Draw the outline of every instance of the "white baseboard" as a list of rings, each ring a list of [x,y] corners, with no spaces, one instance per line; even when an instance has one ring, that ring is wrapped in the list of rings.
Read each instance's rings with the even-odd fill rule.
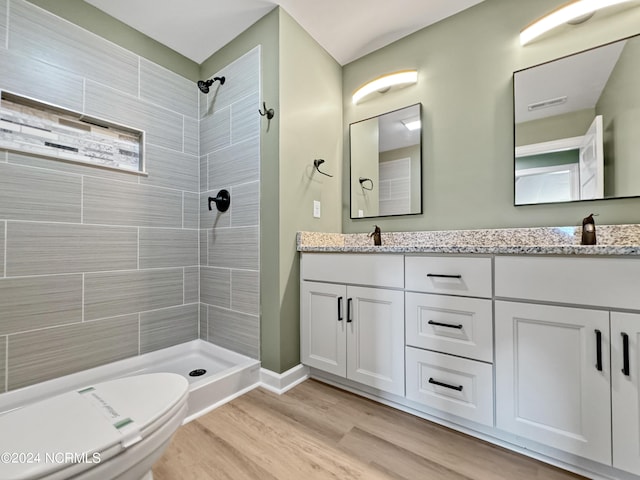
[[[262,387],[276,394],[282,394],[309,378],[309,367],[300,364],[280,374],[274,372],[261,367],[260,373],[261,387]]]

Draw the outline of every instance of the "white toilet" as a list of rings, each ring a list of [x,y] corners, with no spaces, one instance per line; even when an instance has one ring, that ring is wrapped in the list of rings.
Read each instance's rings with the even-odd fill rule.
[[[49,398],[6,413],[0,416],[0,479],[7,480],[37,479],[56,480],[68,479],[79,480],[152,480],[151,468],[169,444],[172,436],[182,423],[187,411],[188,383],[184,377],[171,373],[154,373],[111,380]]]

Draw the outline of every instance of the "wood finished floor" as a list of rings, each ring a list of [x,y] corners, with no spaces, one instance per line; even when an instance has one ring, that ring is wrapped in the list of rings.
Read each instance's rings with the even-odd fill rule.
[[[271,480],[275,479],[296,480],[326,479],[401,480],[471,479],[494,480],[535,479],[554,480],[583,478],[374,402],[312,380],[308,380],[280,396],[258,388],[180,428],[166,452],[153,469],[154,480]]]

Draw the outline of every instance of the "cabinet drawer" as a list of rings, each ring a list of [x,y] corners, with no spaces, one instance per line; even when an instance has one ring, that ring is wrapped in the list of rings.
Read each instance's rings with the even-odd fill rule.
[[[363,285],[383,287],[404,288],[404,267],[402,255],[384,254],[362,254],[306,253],[302,255],[301,268],[301,279],[307,280],[321,281],[348,284]]]
[[[582,305],[610,307],[622,309],[640,309],[640,295],[638,295],[638,282],[640,278],[640,260],[631,258],[597,258],[498,256],[495,260],[495,282],[496,296],[513,298]]]
[[[491,363],[493,359],[493,339],[492,300],[406,292],[405,301],[406,345],[429,349]]]
[[[407,256],[405,260],[405,279],[406,289],[421,292],[492,298],[492,290],[491,259],[483,257]]]
[[[492,365],[438,353],[421,350],[406,346],[406,398],[418,403],[441,411],[444,415],[438,415],[447,418],[449,414],[470,420],[483,425],[493,426],[494,422],[493,413],[493,380]]]

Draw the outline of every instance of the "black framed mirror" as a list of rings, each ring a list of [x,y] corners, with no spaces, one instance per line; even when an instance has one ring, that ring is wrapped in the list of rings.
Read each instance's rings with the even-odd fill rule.
[[[514,73],[514,205],[524,205],[632,197],[640,196],[640,81],[640,35],[611,43],[519,71]]]
[[[422,128],[421,103],[407,107],[354,123],[350,124],[350,210],[352,219],[413,214],[422,214]]]

